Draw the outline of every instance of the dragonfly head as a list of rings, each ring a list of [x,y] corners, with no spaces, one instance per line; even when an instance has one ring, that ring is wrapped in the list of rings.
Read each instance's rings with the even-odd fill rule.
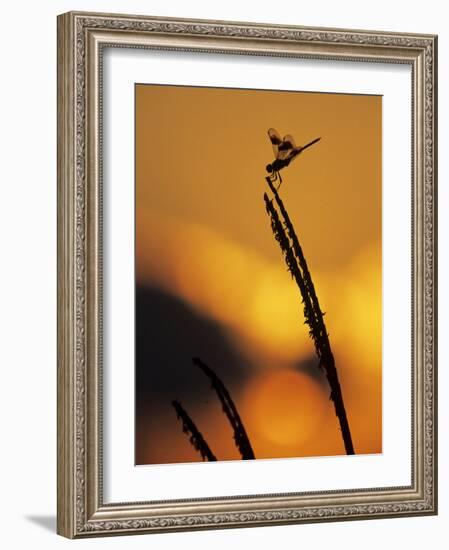
[[[273,169],[272,164],[268,164],[266,167],[266,169],[268,173],[272,173],[273,171]]]

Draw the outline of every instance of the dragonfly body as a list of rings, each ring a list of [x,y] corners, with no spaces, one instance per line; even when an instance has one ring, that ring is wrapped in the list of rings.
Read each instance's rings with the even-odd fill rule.
[[[266,166],[266,170],[271,176],[273,181],[280,180],[279,187],[282,182],[282,179],[279,172],[290,164],[299,154],[312,145],[318,142],[322,138],[317,138],[303,146],[296,146],[293,138],[291,135],[287,135],[282,139],[279,133],[273,128],[269,128],[268,133],[269,137],[272,144],[275,160]]]
[[[290,157],[292,158],[284,159],[275,159],[271,164],[267,165],[266,169],[269,173],[278,172],[282,169],[288,166],[293,159],[295,157]]]

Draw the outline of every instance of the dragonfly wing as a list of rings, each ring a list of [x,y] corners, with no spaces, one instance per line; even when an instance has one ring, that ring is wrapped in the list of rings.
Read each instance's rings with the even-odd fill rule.
[[[289,151],[287,156],[284,160],[288,161],[288,163],[292,162],[301,152],[302,151],[302,147],[297,147],[293,149],[292,149]]]
[[[284,143],[289,145],[289,147],[293,149],[296,148],[296,144],[294,139],[293,136],[289,135],[286,135],[283,139],[283,141]]]
[[[287,159],[295,148],[296,146],[293,137],[290,135],[286,135],[283,139],[281,144],[279,146],[279,154],[278,158],[283,159]]]
[[[268,135],[272,144],[273,152],[276,159],[279,158],[279,147],[282,143],[282,140],[279,133],[273,128],[268,129]]]

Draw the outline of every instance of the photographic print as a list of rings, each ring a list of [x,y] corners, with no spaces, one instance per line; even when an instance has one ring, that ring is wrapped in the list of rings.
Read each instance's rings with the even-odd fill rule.
[[[135,393],[135,459],[137,465],[230,460],[270,459],[382,453],[382,96],[372,95],[135,84],[136,225],[135,244]]]
[[[70,538],[428,515],[437,514],[437,35],[80,12],[58,15],[58,533]]]

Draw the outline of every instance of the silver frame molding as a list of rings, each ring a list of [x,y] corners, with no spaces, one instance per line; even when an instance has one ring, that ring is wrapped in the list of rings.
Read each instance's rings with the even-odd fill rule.
[[[69,538],[169,531],[424,515],[437,514],[437,229],[436,179],[437,36],[428,35],[313,28],[246,23],[71,12],[58,16],[58,509],[57,532]],[[135,503],[104,504],[102,493],[102,254],[102,186],[101,129],[102,47],[128,47],[295,57],[408,64],[412,70],[412,229],[412,388],[411,450],[412,484],[406,487],[383,488],[274,495],[257,495],[157,502]]]

